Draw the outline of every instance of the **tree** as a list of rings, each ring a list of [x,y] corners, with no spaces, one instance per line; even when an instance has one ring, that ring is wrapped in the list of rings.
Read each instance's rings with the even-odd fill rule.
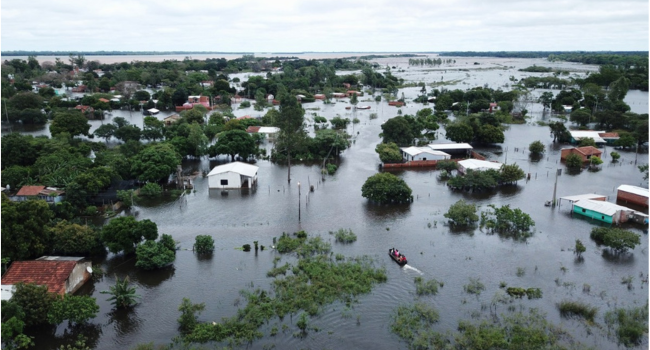
[[[644,175],[643,179],[646,180],[648,180],[649,176],[649,165],[647,164],[639,166],[638,167],[639,171]]]
[[[150,145],[136,155],[133,159],[131,170],[135,177],[142,181],[158,182],[167,179],[169,175],[175,172],[178,165],[180,166],[181,158],[176,152],[171,145],[164,143]]]
[[[543,92],[541,96],[539,97],[538,102],[542,104],[545,111],[548,108],[550,108],[552,103],[553,97],[554,97],[552,92],[546,91],[548,92]]]
[[[595,241],[612,249],[617,253],[622,253],[630,249],[634,249],[635,246],[640,244],[640,235],[637,234],[630,231],[618,228],[601,227],[597,227],[592,229],[590,236]]]
[[[258,148],[253,138],[247,132],[240,130],[230,130],[221,134],[215,145],[210,147],[209,154],[212,157],[222,154],[226,154],[231,156],[231,161],[235,161],[235,156],[238,155],[246,160],[252,155],[256,155],[258,152]]]
[[[389,143],[380,143],[376,146],[375,151],[379,154],[380,160],[384,163],[397,163],[402,161],[402,157],[400,149],[393,141]]]
[[[47,286],[41,286],[31,283],[19,283],[15,285],[15,291],[13,294],[11,301],[20,307],[24,313],[23,321],[27,327],[46,323],[48,318],[47,316],[51,309],[52,305],[56,299],[56,294],[50,293],[48,290]]]
[[[184,297],[182,302],[179,306],[178,310],[181,311],[181,315],[178,320],[180,331],[184,334],[188,334],[192,332],[198,323],[198,315],[203,311],[205,307],[204,303],[197,304],[193,304],[190,299]]]
[[[137,246],[141,243],[143,239],[148,240],[155,240],[158,236],[157,224],[147,219],[140,221],[136,221],[135,217],[129,216],[113,218],[109,223],[102,227],[101,238],[108,248],[110,252],[115,253],[123,252],[127,254],[135,252]]]
[[[362,187],[362,196],[372,201],[380,203],[403,202],[410,202],[412,199],[412,191],[407,184],[403,180],[392,174],[388,173],[378,173],[368,178]]]
[[[20,202],[13,202],[4,194],[2,194],[1,216],[2,220],[0,221],[2,230],[1,241],[2,257],[7,257],[13,260],[23,260],[28,258],[41,256],[50,250],[51,240],[51,236],[47,226],[49,222],[54,216],[47,203],[43,200],[31,200]]]
[[[164,122],[159,120],[155,117],[149,116],[144,116],[144,127],[142,131],[142,137],[145,139],[155,141],[163,138]]]
[[[545,147],[543,143],[541,141],[537,140],[538,141],[534,141],[529,145],[529,149],[532,154],[540,154],[545,152]]]
[[[560,142],[567,142],[571,139],[571,135],[564,124],[564,123],[557,121],[559,122],[551,122],[550,121],[549,126],[551,130],[551,134],[553,135],[553,142],[559,141]]]
[[[202,126],[197,123],[192,123],[189,128],[191,128],[187,137],[187,144],[189,147],[189,151],[188,155],[196,157],[201,157],[208,153],[208,145],[209,141],[203,130]]]
[[[116,138],[124,142],[131,141],[129,140],[135,141],[139,141],[141,137],[141,129],[134,125],[126,125],[121,127],[120,127],[115,130],[114,135]]]
[[[84,226],[74,223],[70,223],[65,220],[61,220],[54,227],[50,228],[53,244],[53,250],[57,253],[63,255],[81,255],[85,256],[98,253],[105,250],[101,242],[99,232],[90,226]]]
[[[565,159],[565,163],[567,167],[572,168],[578,168],[583,166],[583,162],[582,158],[578,155],[574,153],[570,153]]]
[[[502,130],[498,127],[488,124],[484,124],[477,130],[476,137],[477,142],[482,143],[490,144],[495,143],[504,143],[504,134]]]
[[[109,291],[101,291],[100,293],[104,294],[108,294],[112,296],[106,301],[111,301],[115,308],[121,309],[124,308],[128,308],[135,305],[137,303],[137,299],[141,297],[136,294],[136,288],[129,286],[130,281],[127,275],[121,282],[117,275],[115,276],[116,282],[114,286],[109,287]]]
[[[458,122],[447,125],[445,128],[446,130],[446,138],[454,142],[471,142],[474,138],[474,131],[471,126],[463,122]]]
[[[146,270],[150,270],[164,267],[172,263],[175,259],[175,255],[174,251],[169,249],[170,248],[161,241],[148,240],[136,247],[136,262],[135,266]]]
[[[493,210],[491,211],[481,212],[481,228],[485,227],[489,230],[508,235],[514,236],[518,238],[527,238],[530,234],[530,228],[535,225],[535,223],[528,214],[525,213],[518,208],[511,209],[509,205],[502,206],[499,208],[492,204],[487,206]]]
[[[619,139],[614,142],[614,146],[626,148],[629,147],[633,147],[636,145],[636,141],[633,135],[632,135],[628,133],[624,133],[620,135]]]
[[[570,117],[569,119],[573,122],[578,124],[581,126],[586,126],[590,121],[591,117],[591,113],[585,109],[578,109],[571,112]]]
[[[581,138],[578,144],[579,147],[584,147],[589,146],[596,147],[596,144],[594,139],[589,137],[583,137],[585,138]]]
[[[117,131],[117,126],[111,123],[112,124],[103,124],[96,129],[93,134],[97,137],[106,139],[107,144],[109,139],[113,136],[114,136],[116,129]]]
[[[213,238],[209,235],[197,235],[195,239],[194,249],[197,253],[202,254],[212,253],[215,247]]]
[[[579,257],[577,258],[582,258],[582,252],[583,254],[586,250],[586,248],[584,245],[580,240],[576,240],[575,242],[575,246],[574,253]]]
[[[338,116],[333,118],[330,120],[333,129],[345,129],[350,122],[350,119],[348,118],[342,118]]]
[[[37,109],[39,110],[43,108],[43,98],[40,96],[31,92],[26,92],[17,94],[7,100],[8,108],[18,110],[33,109]]]
[[[448,219],[450,224],[457,226],[463,227],[472,226],[479,220],[477,213],[477,208],[475,204],[466,203],[464,200],[459,200],[448,209],[447,213],[444,214],[444,217]]]
[[[358,98],[356,93],[352,93],[350,97],[350,105],[351,103],[354,107],[358,102]]]
[[[621,157],[619,153],[615,151],[611,151],[613,152],[610,152],[610,155],[612,159],[612,162],[617,162],[620,157]]]
[[[291,156],[296,146],[302,142],[306,137],[303,124],[305,111],[294,96],[288,94],[281,97],[280,110],[280,114],[276,117],[275,126],[280,128],[275,146],[277,150],[283,150],[287,153],[288,169],[288,183],[292,179],[290,174],[291,168]]]
[[[3,170],[14,165],[25,166],[30,166],[34,164],[37,158],[37,151],[35,147],[31,142],[35,139],[31,136],[26,136],[16,132],[1,136],[1,158],[2,160],[1,165]]]
[[[502,165],[499,171],[499,179],[500,183],[510,184],[515,183],[519,180],[525,178],[525,174],[523,170],[515,163],[510,165],[504,164]]]
[[[53,136],[63,133],[67,133],[73,137],[79,135],[87,135],[90,128],[90,125],[87,119],[80,111],[74,110],[69,110],[71,111],[56,112],[50,126],[50,131]]]
[[[77,324],[85,323],[90,319],[95,317],[99,311],[99,307],[96,302],[96,299],[89,296],[78,296],[66,294],[62,297],[58,297],[52,304],[47,316],[49,323],[56,325],[61,323],[67,319],[70,323]]]
[[[381,125],[382,131],[383,140],[382,142],[387,144],[390,143],[394,143],[400,146],[407,146],[412,145],[415,137],[413,130],[408,120],[405,117],[399,116],[390,119]]]
[[[458,168],[458,164],[456,161],[450,160],[441,160],[437,162],[436,167],[437,170],[446,171],[450,173],[451,171],[459,169]]]
[[[140,190],[139,196],[140,195],[146,197],[157,197],[161,195],[162,194],[162,190],[161,186],[156,183],[152,182],[149,182],[144,185]]]

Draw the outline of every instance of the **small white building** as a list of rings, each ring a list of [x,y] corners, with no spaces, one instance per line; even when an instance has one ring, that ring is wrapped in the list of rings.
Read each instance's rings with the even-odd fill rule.
[[[257,174],[259,167],[257,166],[241,162],[233,162],[230,163],[214,167],[207,176],[208,176],[209,189],[228,189],[253,188],[257,182]]]
[[[404,160],[409,161],[434,160],[446,160],[451,158],[451,155],[441,151],[434,150],[428,147],[415,147],[402,147],[401,152]]]
[[[468,159],[457,162],[459,166],[458,171],[463,174],[466,174],[467,170],[484,171],[489,169],[500,170],[502,165],[501,163],[482,160],[474,159]]]

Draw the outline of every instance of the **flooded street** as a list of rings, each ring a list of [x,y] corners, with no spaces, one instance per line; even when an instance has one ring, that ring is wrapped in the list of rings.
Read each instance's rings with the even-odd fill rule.
[[[393,171],[413,189],[414,203],[403,205],[373,205],[360,195],[364,180],[378,172],[379,158],[374,149],[380,140],[381,124],[397,115],[397,109],[366,95],[358,103],[371,105],[371,110],[349,112],[347,99],[327,106],[320,101],[303,104],[309,121],[313,112],[330,119],[337,115],[361,121],[346,130],[353,136],[351,147],[343,152],[336,175],[322,177],[319,164],[304,164],[299,161],[291,167],[291,182],[287,184],[287,166],[259,159],[258,186],[254,190],[209,191],[207,179],[200,175],[193,182],[195,190],[181,198],[170,198],[153,203],[138,202],[132,210],[139,220],[149,219],[157,223],[159,232],[169,234],[181,244],[173,267],[151,272],[135,269],[135,259],[110,255],[101,265],[107,276],[84,286],[82,292],[96,297],[101,310],[91,329],[80,330],[97,349],[131,348],[140,343],[168,344],[178,333],[178,307],[184,297],[207,306],[198,320],[210,322],[233,316],[246,300],[238,292],[243,289],[268,288],[272,279],[265,276],[278,253],[271,248],[274,237],[302,230],[331,242],[333,252],[349,256],[369,255],[387,271],[388,281],[375,287],[371,294],[360,296],[351,309],[338,303],[324,307],[322,314],[309,321],[321,331],[311,331],[306,338],[294,337],[296,319],[273,320],[260,330],[267,335],[247,348],[309,349],[404,349],[407,345],[389,330],[390,319],[396,307],[419,300],[434,306],[441,314],[435,332],[455,331],[459,320],[489,318],[489,306],[502,281],[513,287],[540,288],[544,296],[540,300],[514,299],[515,309],[539,308],[547,314],[547,320],[566,329],[579,341],[599,349],[617,348],[615,340],[607,337],[602,315],[615,307],[642,306],[648,301],[648,284],[641,281],[648,276],[648,228],[632,224],[624,227],[642,235],[640,246],[626,254],[615,256],[595,244],[588,234],[597,223],[571,215],[569,203],[557,208],[544,207],[544,202],[552,199],[555,168],[566,168],[559,163],[561,145],[553,144],[548,127],[535,124],[543,118],[541,105],[534,105],[527,124],[508,126],[504,145],[476,149],[491,160],[518,164],[532,179],[484,193],[455,192],[437,178],[438,172],[428,169]],[[458,58],[454,66],[433,69],[408,67],[408,58],[377,59],[380,65],[396,65],[392,73],[409,81],[461,80],[446,89],[465,89],[485,85],[506,90],[510,75],[519,78],[534,74],[516,71],[533,64],[574,69],[573,75],[597,70],[596,66],[522,59]],[[459,198],[482,206],[508,204],[529,214],[536,223],[533,236],[524,243],[474,230],[455,232],[446,225],[443,215]],[[557,186],[558,197],[589,193],[605,194],[610,202],[616,202],[616,188],[622,184],[648,187],[637,167],[648,162],[647,148],[637,155],[632,151],[620,151],[622,160],[612,165],[608,149],[600,172],[562,173]],[[112,313],[107,296],[98,293],[114,285],[115,278],[129,275],[142,299],[130,313]],[[603,326],[586,326],[583,321],[561,318],[555,304],[563,300],[582,301],[599,309],[595,322]],[[191,251],[196,235],[211,235],[217,244],[214,256],[201,259]],[[445,282],[436,296],[418,297],[415,292],[414,277]],[[228,157],[187,161],[183,163],[185,173],[205,173]],[[38,336],[37,343],[43,350],[76,336],[59,328],[56,333]],[[648,113],[648,92],[631,91],[625,99],[636,113]],[[329,230],[350,229],[359,237],[354,244],[336,244]],[[545,156],[537,162],[529,160],[527,146],[538,139],[548,147]],[[479,278],[486,288],[478,297],[462,291],[471,278]],[[386,254],[394,246],[408,257],[408,265],[400,268]],[[141,127],[142,116],[136,112],[115,111],[103,123],[119,115]],[[577,238],[587,246],[583,261],[578,261],[572,250]],[[234,249],[255,241],[268,248],[256,253]],[[402,110],[403,114],[414,114],[424,106],[410,102]],[[408,100],[417,96],[420,87],[401,89]],[[233,111],[238,116],[263,114],[251,108]],[[271,326],[281,328],[285,323],[289,329],[268,337]],[[634,276],[632,289],[620,282],[622,277]],[[47,128],[23,131],[33,135],[48,134]],[[499,305],[496,313],[507,313],[508,305]],[[445,142],[443,129],[438,131],[439,142]],[[295,261],[293,257],[282,256],[282,263]],[[103,121],[91,121],[93,131]],[[590,286],[590,292],[582,292],[585,284]],[[377,113],[378,118],[370,120],[370,113]]]

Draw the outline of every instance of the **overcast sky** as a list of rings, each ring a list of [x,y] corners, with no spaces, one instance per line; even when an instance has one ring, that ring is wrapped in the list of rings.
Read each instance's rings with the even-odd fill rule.
[[[416,51],[457,51],[604,50],[645,51],[649,50],[649,0],[416,0],[346,0],[342,1],[240,0],[107,0],[103,1],[73,0],[2,0],[1,5],[1,51],[17,50],[94,51],[104,50],[153,51],[286,52],[387,51],[403,52]]]

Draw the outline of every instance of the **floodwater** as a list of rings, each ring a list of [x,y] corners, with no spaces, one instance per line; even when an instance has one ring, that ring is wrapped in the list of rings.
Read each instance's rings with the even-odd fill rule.
[[[259,185],[253,190],[230,190],[227,194],[207,188],[207,179],[199,175],[194,181],[195,190],[181,198],[171,198],[153,203],[141,202],[132,210],[138,218],[156,221],[160,233],[171,234],[182,246],[172,267],[150,273],[134,268],[135,259],[117,255],[98,262],[107,274],[100,281],[88,283],[81,292],[96,297],[101,311],[90,327],[75,330],[57,329],[40,330],[36,341],[40,348],[52,348],[83,333],[96,349],[130,348],[140,343],[166,344],[177,335],[178,306],[184,297],[207,305],[199,320],[210,322],[233,316],[245,301],[238,291],[253,288],[268,288],[272,279],[265,277],[278,253],[268,248],[281,233],[303,230],[332,242],[333,251],[348,256],[368,255],[387,270],[388,282],[378,285],[350,309],[340,304],[327,305],[319,316],[310,319],[310,325],[320,328],[304,338],[293,337],[298,328],[290,318],[272,320],[260,330],[268,335],[271,328],[286,324],[290,330],[253,342],[250,349],[287,348],[403,349],[407,346],[389,331],[391,316],[397,306],[421,300],[440,311],[440,322],[433,327],[437,332],[454,331],[460,319],[487,318],[489,305],[503,280],[509,286],[542,289],[542,299],[512,301],[517,310],[536,307],[545,312],[548,320],[568,330],[577,340],[597,348],[616,348],[616,341],[607,337],[602,316],[614,307],[643,306],[648,299],[647,284],[642,282],[648,275],[648,228],[630,224],[624,227],[641,234],[641,246],[618,257],[599,247],[588,236],[597,223],[571,215],[569,204],[556,208],[544,207],[544,202],[552,199],[555,169],[564,167],[558,163],[560,145],[553,144],[548,127],[537,126],[535,121],[546,119],[538,105],[532,108],[533,119],[526,124],[509,126],[504,145],[477,149],[491,160],[517,164],[531,176],[531,180],[483,193],[454,192],[437,179],[437,172],[427,169],[394,171],[413,189],[414,202],[407,205],[375,205],[361,197],[361,187],[368,177],[378,172],[379,159],[374,149],[379,140],[380,124],[397,115],[397,109],[363,96],[359,104],[370,104],[372,109],[353,112],[345,110],[345,100],[329,106],[319,101],[304,105],[308,120],[316,113],[330,119],[337,115],[361,120],[347,129],[354,139],[351,147],[343,152],[336,175],[322,177],[318,165],[296,163],[291,168],[291,182],[287,184],[287,167],[259,159]],[[536,224],[533,235],[525,243],[475,230],[455,231],[445,224],[444,212],[460,198],[482,206],[508,204],[531,215]],[[599,172],[564,173],[558,178],[557,197],[589,193],[605,194],[609,201],[616,201],[616,186],[627,184],[648,187],[635,165],[648,163],[647,149],[638,154],[623,150],[621,162],[612,164],[608,155]],[[130,276],[142,300],[131,312],[112,312],[106,296],[99,293],[113,285],[116,277]],[[604,327],[586,326],[582,321],[561,318],[555,304],[564,300],[581,301],[599,308],[595,322]],[[514,68],[471,71],[461,89],[487,84],[491,87],[506,85],[510,75],[521,76]],[[448,79],[458,72],[408,68],[406,59],[379,62],[404,68],[397,75],[416,81],[434,81],[442,73]],[[445,282],[437,296],[416,297],[413,279],[420,276]],[[199,258],[190,250],[196,236],[208,234],[215,238],[216,250],[212,258]],[[225,157],[215,160],[192,160],[183,162],[185,173],[207,173],[216,164],[227,161]],[[520,68],[537,61],[462,58],[456,63],[480,61],[482,66],[498,65]],[[531,161],[525,149],[533,140],[541,140],[549,150],[540,161]],[[351,229],[359,239],[351,245],[336,244],[328,231]],[[478,296],[464,293],[463,288],[470,278],[478,278],[487,288]],[[389,247],[396,247],[410,259],[403,269],[386,256]],[[647,113],[648,93],[633,93],[639,113]],[[587,247],[583,261],[577,261],[572,249],[577,238]],[[254,253],[235,249],[257,240],[268,249]],[[403,114],[413,114],[423,106],[411,103],[402,108]],[[625,276],[634,276],[631,290],[620,279]],[[407,99],[415,96],[420,88],[404,89]],[[562,63],[583,71],[595,67]],[[252,109],[234,111],[237,115],[254,114]],[[139,125],[142,116],[133,112],[133,123]],[[499,305],[497,313],[507,313],[507,305]],[[282,261],[295,261],[292,257],[282,255]],[[129,114],[115,110],[112,116]],[[370,119],[370,113],[378,113],[378,119]],[[585,284],[590,286],[590,292],[582,292]]]

